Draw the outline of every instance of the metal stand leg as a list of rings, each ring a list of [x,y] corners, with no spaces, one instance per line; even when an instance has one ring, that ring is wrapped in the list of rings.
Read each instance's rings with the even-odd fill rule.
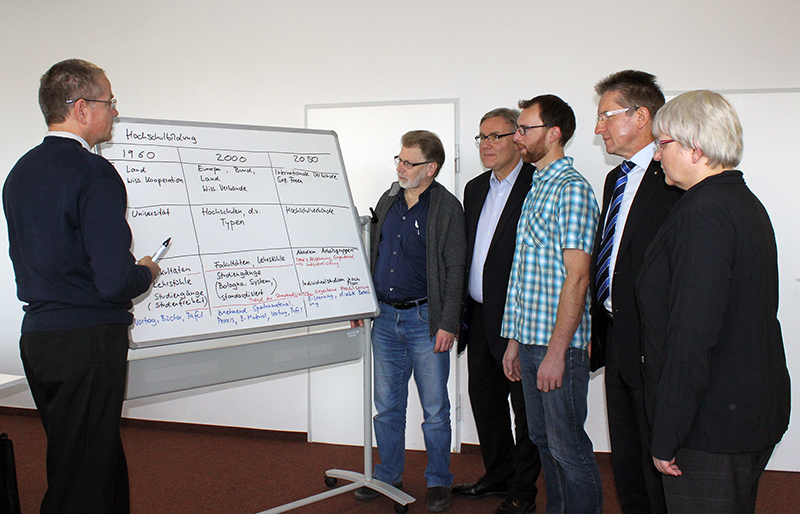
[[[396,502],[395,511],[399,513],[408,511],[407,505],[415,501],[415,498],[389,484],[372,478],[372,370],[371,327],[369,322],[365,320],[365,338],[363,376],[363,393],[364,403],[363,407],[364,429],[364,473],[335,469],[327,470],[325,484],[331,487],[335,486],[339,478],[352,481],[350,484],[265,511],[257,514],[276,514],[288,511],[332,497],[352,491],[364,486],[368,487],[390,498]],[[369,249],[369,217],[362,217],[361,221],[365,242],[365,247]]]
[[[365,322],[365,331],[364,375],[363,379],[364,389],[363,393],[364,401],[364,473],[335,469],[327,470],[325,483],[331,487],[336,485],[339,478],[351,481],[352,483],[259,513],[260,514],[276,514],[285,512],[335,496],[353,491],[363,486],[368,487],[390,498],[396,502],[395,511],[404,512],[408,509],[405,506],[415,501],[415,498],[389,484],[372,478],[372,373],[371,350],[371,328],[368,322]]]
[[[359,487],[364,486],[368,487],[387,496],[403,506],[416,501],[413,497],[389,484],[372,478],[372,420],[371,416],[372,408],[372,398],[371,327],[365,322],[365,334],[366,342],[364,362],[364,375],[363,379],[364,389],[364,449],[364,474],[336,469],[329,470],[326,475],[335,479],[341,478],[355,482],[348,487],[351,487],[357,483]]]

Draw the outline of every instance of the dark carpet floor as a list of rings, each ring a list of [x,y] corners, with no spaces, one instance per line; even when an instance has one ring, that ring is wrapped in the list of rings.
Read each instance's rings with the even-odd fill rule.
[[[328,490],[324,482],[326,470],[335,468],[363,472],[363,449],[358,447],[308,443],[305,434],[264,431],[131,420],[124,420],[122,435],[129,466],[132,512],[139,514],[223,513],[228,514],[254,514]],[[35,514],[46,488],[45,464],[45,437],[35,411],[0,407],[0,432],[7,432],[14,445],[22,510],[22,514]],[[766,472],[761,481],[757,510],[759,514],[800,513],[800,473]],[[292,511],[301,514],[336,514],[393,513],[393,502],[383,496],[369,502],[356,501],[350,492]],[[426,462],[424,451],[408,451],[403,488],[418,500],[410,506],[410,513],[423,513],[426,488],[422,475]],[[482,462],[476,446],[465,446],[463,453],[452,455],[451,466],[457,483],[475,480],[483,474]],[[613,489],[609,455],[600,453],[597,457],[603,479],[606,514],[616,514],[620,512]],[[478,500],[454,499],[450,513],[492,513],[500,501],[492,497]],[[544,485],[540,477],[539,513],[544,511]]]

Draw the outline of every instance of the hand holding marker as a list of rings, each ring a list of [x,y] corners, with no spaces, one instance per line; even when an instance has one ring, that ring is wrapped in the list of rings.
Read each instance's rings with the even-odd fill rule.
[[[171,241],[171,237],[170,237],[162,243],[162,244],[157,250],[152,257],[152,260],[155,262],[159,260],[163,255],[167,249]]]

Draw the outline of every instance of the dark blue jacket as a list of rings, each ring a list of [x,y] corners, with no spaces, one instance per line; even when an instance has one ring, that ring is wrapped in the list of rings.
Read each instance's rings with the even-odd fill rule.
[[[21,332],[82,328],[111,323],[131,324],[132,299],[147,291],[152,280],[148,267],[137,265],[130,251],[132,236],[125,217],[127,198],[124,184],[113,166],[104,158],[88,151],[76,140],[51,135],[19,160],[8,176],[3,191],[4,210],[8,224],[10,253],[16,277],[18,298],[27,304]]]

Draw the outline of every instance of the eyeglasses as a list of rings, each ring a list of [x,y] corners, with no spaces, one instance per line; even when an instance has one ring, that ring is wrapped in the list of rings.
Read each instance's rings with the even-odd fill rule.
[[[526,135],[528,131],[532,129],[546,127],[550,127],[550,125],[546,124],[542,124],[540,125],[530,126],[522,125],[518,125],[517,128],[517,132],[519,132],[522,136]]]
[[[657,151],[659,151],[663,150],[664,146],[675,141],[674,139],[662,140],[660,140],[656,139],[655,142]]]
[[[637,106],[633,106],[631,107],[618,109],[616,110],[605,111],[598,114],[597,118],[597,122],[603,122],[603,123],[607,122],[610,117],[620,114],[624,112],[633,111],[637,110],[641,107]]]
[[[482,135],[482,134],[475,136],[475,142],[479,145],[488,140],[493,144],[494,144],[500,139],[514,134],[517,131],[503,134],[496,134]]]
[[[87,102],[91,102],[104,103],[108,105],[111,110],[115,110],[117,103],[117,99],[115,98],[108,100],[91,99],[83,98],[83,100]],[[68,100],[64,103],[71,104],[81,99],[82,98],[77,98],[79,99]]]
[[[434,162],[435,161],[427,161],[415,163],[405,160],[401,158],[398,155],[394,157],[394,161],[396,166],[401,166],[408,169],[413,168],[417,166]]]

